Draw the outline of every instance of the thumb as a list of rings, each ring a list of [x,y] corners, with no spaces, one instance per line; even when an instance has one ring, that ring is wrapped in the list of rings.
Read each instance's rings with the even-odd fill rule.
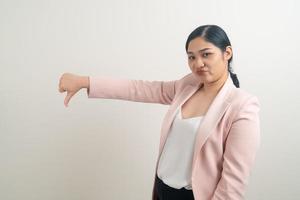
[[[72,97],[72,95],[73,97],[75,93],[73,92],[67,92],[67,96],[66,96],[64,101],[64,105],[67,107],[69,102]]]

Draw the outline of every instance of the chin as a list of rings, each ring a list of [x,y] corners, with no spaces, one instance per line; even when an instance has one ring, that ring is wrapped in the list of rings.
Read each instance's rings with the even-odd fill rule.
[[[211,76],[207,73],[200,74],[198,73],[193,73],[194,77],[198,80],[202,82],[212,82],[213,81],[213,77]]]
[[[203,75],[200,75],[196,73],[193,73],[194,79],[197,81],[195,82],[202,83],[206,83],[204,84],[211,82],[211,80],[209,80],[207,76]]]

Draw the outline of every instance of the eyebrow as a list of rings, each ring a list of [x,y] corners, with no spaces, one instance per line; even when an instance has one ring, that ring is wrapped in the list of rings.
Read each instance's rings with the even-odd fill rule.
[[[212,48],[206,48],[198,50],[198,52],[201,52]],[[193,52],[187,52],[187,54],[193,54]]]

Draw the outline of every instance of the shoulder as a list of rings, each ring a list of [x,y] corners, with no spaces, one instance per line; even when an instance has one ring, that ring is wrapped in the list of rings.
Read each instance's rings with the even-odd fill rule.
[[[244,89],[240,88],[235,88],[231,89],[233,90],[232,102],[236,104],[237,104],[241,105],[246,103],[247,102],[251,101],[256,102],[259,104],[259,101],[257,96],[251,93]]]
[[[175,86],[176,90],[181,90],[185,87],[190,85],[195,86],[200,83],[199,82],[198,80],[197,80],[193,74],[194,73],[189,73],[187,74],[186,74],[180,78],[176,81],[176,85]]]
[[[240,88],[233,88],[232,91],[233,91],[232,94],[231,105],[232,109],[231,110],[238,115],[241,114],[243,114],[242,115],[246,113],[250,114],[254,114],[255,112],[257,115],[260,109],[260,104],[259,100],[257,96],[249,92],[244,89]]]

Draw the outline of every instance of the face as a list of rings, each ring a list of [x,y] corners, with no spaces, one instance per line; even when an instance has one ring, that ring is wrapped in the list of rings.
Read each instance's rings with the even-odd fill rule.
[[[228,65],[228,61],[232,55],[232,50],[230,46],[227,46],[226,50],[224,53],[217,47],[210,43],[206,41],[201,37],[198,37],[190,41],[187,52],[189,66],[195,77],[203,82],[207,83],[211,83],[216,81],[222,78],[227,77],[228,69],[227,70]]]

